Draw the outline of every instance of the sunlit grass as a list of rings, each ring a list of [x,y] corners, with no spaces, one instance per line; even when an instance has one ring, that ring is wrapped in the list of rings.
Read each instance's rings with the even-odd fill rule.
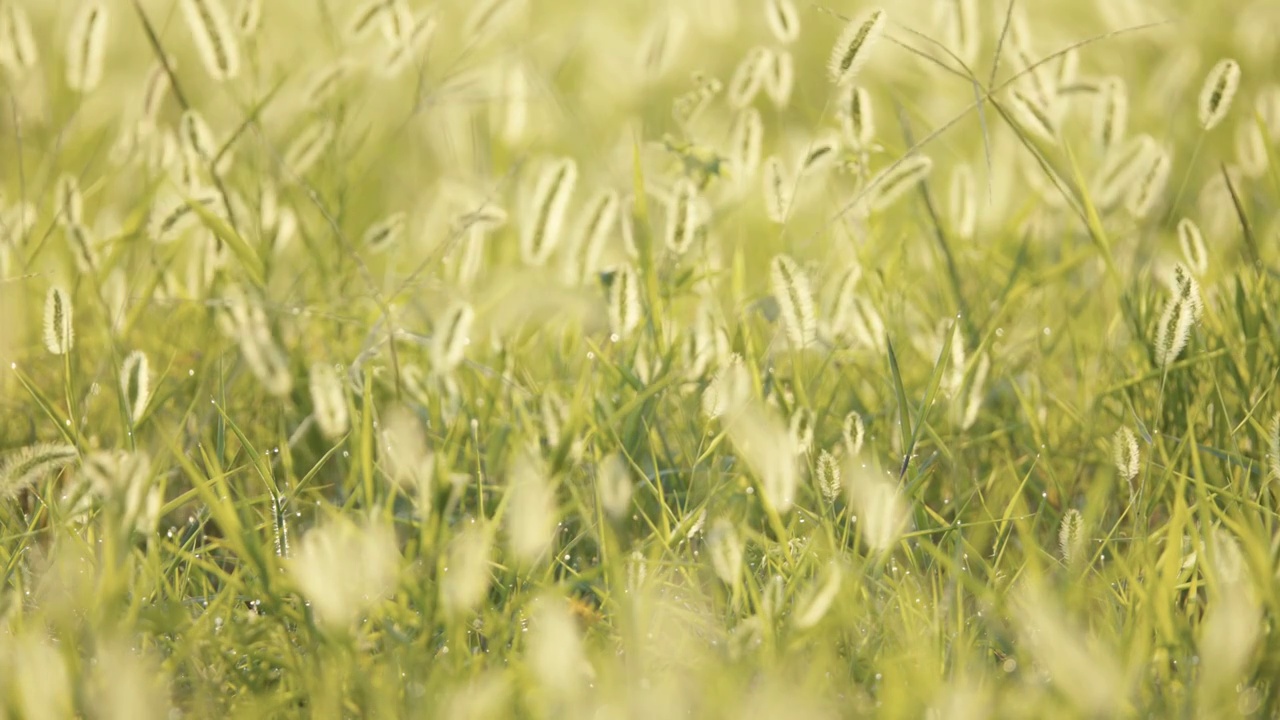
[[[873,6],[719,0],[659,3],[139,0],[70,3],[0,0],[0,304],[0,403],[0,714],[28,717],[318,716],[327,717],[1268,717],[1280,713],[1278,522],[1280,323],[1276,150],[1280,148],[1279,11],[1269,3],[907,1]]]

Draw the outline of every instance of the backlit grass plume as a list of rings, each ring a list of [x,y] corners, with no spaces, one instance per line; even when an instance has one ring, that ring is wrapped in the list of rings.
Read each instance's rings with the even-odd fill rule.
[[[853,81],[861,68],[868,60],[882,33],[888,18],[884,10],[876,8],[865,12],[846,26],[839,35],[833,47],[828,64],[828,72],[832,82],[838,85],[846,85]]]
[[[787,44],[793,43],[798,39],[801,27],[799,13],[792,0],[765,0],[765,17],[769,28],[775,39],[780,43]]]
[[[28,16],[22,6],[15,2],[9,2],[0,7],[0,60],[0,64],[9,72],[16,76],[20,76],[35,68],[40,58],[38,46],[35,41]]]
[[[121,391],[130,420],[135,425],[140,422],[148,407],[151,395],[151,380],[149,360],[146,354],[141,351],[135,351],[127,355],[121,364],[120,377]]]
[[[854,148],[866,148],[874,141],[876,130],[873,102],[869,91],[863,85],[850,85],[841,90],[841,100],[839,106],[839,113],[844,141]]]
[[[492,532],[473,519],[468,521],[455,533],[446,549],[446,559],[439,587],[440,600],[448,616],[469,612],[480,606],[491,583],[490,557],[492,553]]]
[[[664,237],[667,248],[677,254],[684,254],[691,246],[702,224],[700,201],[697,188],[691,179],[681,177],[673,186],[668,206],[667,221]]]
[[[624,458],[616,453],[601,460],[596,473],[596,482],[601,505],[607,515],[616,520],[621,519],[628,512],[633,492],[633,484],[630,471]]]
[[[64,355],[70,352],[74,345],[75,335],[72,317],[73,308],[70,296],[62,287],[55,286],[50,288],[46,296],[44,311],[43,336],[46,349],[54,355]]]
[[[792,180],[780,157],[771,154],[763,163],[763,189],[765,214],[772,222],[781,224],[786,221],[792,201]]]
[[[788,514],[795,504],[799,478],[799,468],[787,424],[762,403],[747,401],[728,421],[727,433],[760,488],[760,494],[770,510],[779,514]]]
[[[1114,464],[1120,477],[1128,486],[1132,496],[1136,491],[1136,481],[1140,471],[1140,464],[1141,458],[1137,438],[1131,429],[1126,426],[1121,426],[1114,434],[1112,442],[1112,455]]]
[[[356,522],[346,518],[333,518],[303,535],[299,550],[289,563],[290,576],[308,602],[317,623],[328,631],[342,633],[352,630],[355,621],[393,591],[398,579],[400,558],[394,532],[390,526],[377,521]]]
[[[620,338],[626,338],[638,328],[643,318],[643,309],[641,305],[640,278],[634,267],[628,264],[618,269],[615,274],[608,295],[608,314],[612,332]]]
[[[1127,129],[1129,108],[1127,87],[1123,78],[1116,76],[1111,76],[1102,80],[1095,98],[1091,126],[1092,139],[1101,148],[1108,149],[1114,146],[1124,138]]]
[[[432,337],[432,356],[435,371],[442,374],[450,372],[462,362],[467,348],[471,341],[472,326],[475,318],[475,312],[469,303],[458,301],[448,307],[438,322]]]
[[[548,477],[545,461],[532,449],[524,449],[512,462],[508,470],[508,490],[509,494],[506,530],[508,546],[513,558],[525,567],[546,561],[554,543],[557,514],[555,491]]]
[[[316,363],[310,367],[308,387],[313,407],[313,416],[322,434],[329,440],[336,440],[349,431],[350,424],[346,396],[340,379],[334,367],[328,363]]]
[[[843,488],[840,463],[829,451],[823,450],[818,456],[815,475],[820,492],[824,499],[830,503],[834,503],[840,496]]]
[[[1205,130],[1211,130],[1222,122],[1231,106],[1240,82],[1241,72],[1239,64],[1233,59],[1223,59],[1213,66],[1205,79],[1198,99],[1197,112],[1201,127]]]
[[[206,71],[216,81],[226,81],[236,78],[240,69],[240,54],[238,41],[231,28],[231,23],[221,0],[181,0],[182,13]]]
[[[1157,362],[1163,367],[1173,363],[1185,348],[1190,337],[1191,330],[1204,310],[1198,284],[1185,266],[1177,265],[1174,272],[1173,295],[1166,302],[1157,326],[1154,344]]]
[[[1202,231],[1197,223],[1189,218],[1182,218],[1176,226],[1176,230],[1182,255],[1187,267],[1197,276],[1202,276],[1208,271],[1208,255]]]
[[[39,443],[8,453],[0,467],[0,499],[11,498],[45,478],[76,461],[79,456],[77,449],[71,445],[51,443]]]
[[[778,255],[772,260],[770,279],[774,296],[779,305],[784,331],[793,348],[802,349],[814,343],[817,332],[817,322],[812,290],[806,274],[792,258],[786,255]]]
[[[871,179],[868,184],[866,203],[870,210],[877,212],[887,209],[919,183],[929,176],[933,167],[933,161],[928,156],[912,154],[887,167]]]
[[[107,6],[99,0],[90,0],[82,4],[75,16],[67,39],[66,62],[66,78],[68,87],[80,93],[87,93],[95,89],[101,81],[104,73],[109,16]]]
[[[754,108],[745,108],[735,115],[730,135],[731,141],[729,158],[733,168],[736,181],[744,184],[755,175],[760,166],[764,135],[763,121],[760,112]]]
[[[577,181],[577,164],[572,158],[561,158],[549,162],[544,166],[535,183],[528,203],[527,214],[522,220],[520,249],[522,258],[527,265],[536,266],[544,265],[560,242],[567,208]]]
[[[872,551],[885,553],[895,545],[909,526],[908,507],[892,476],[874,463],[859,458],[851,457],[845,460],[842,476],[850,503],[858,517],[857,525],[864,543]]]
[[[1077,565],[1085,559],[1084,555],[1087,550],[1084,532],[1084,521],[1080,512],[1072,507],[1063,515],[1060,526],[1059,535],[1059,548],[1063,561],[1069,566]]]

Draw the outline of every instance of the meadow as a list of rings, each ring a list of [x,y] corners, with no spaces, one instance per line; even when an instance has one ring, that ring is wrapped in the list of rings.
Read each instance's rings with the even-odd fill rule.
[[[0,716],[30,718],[320,717],[561,718],[1280,717],[1280,401],[1274,393],[1280,358],[1280,4],[1264,0],[884,0],[879,6],[850,0],[316,0],[0,0]]]

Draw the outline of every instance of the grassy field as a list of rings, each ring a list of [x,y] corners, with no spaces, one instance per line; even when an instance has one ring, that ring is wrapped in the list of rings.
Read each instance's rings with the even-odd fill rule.
[[[0,0],[0,717],[186,717],[699,718],[1280,717],[1280,399],[1273,393],[1280,368],[1280,4],[1261,0],[886,0],[881,10],[854,1],[316,0]]]

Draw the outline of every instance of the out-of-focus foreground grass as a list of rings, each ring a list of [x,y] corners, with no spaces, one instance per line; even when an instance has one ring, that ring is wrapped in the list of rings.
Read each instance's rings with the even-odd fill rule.
[[[0,714],[31,717],[317,716],[322,717],[1270,717],[1280,713],[1279,400],[1280,200],[1280,6],[1272,2],[894,0],[883,5],[799,0],[552,1],[0,0]]]

